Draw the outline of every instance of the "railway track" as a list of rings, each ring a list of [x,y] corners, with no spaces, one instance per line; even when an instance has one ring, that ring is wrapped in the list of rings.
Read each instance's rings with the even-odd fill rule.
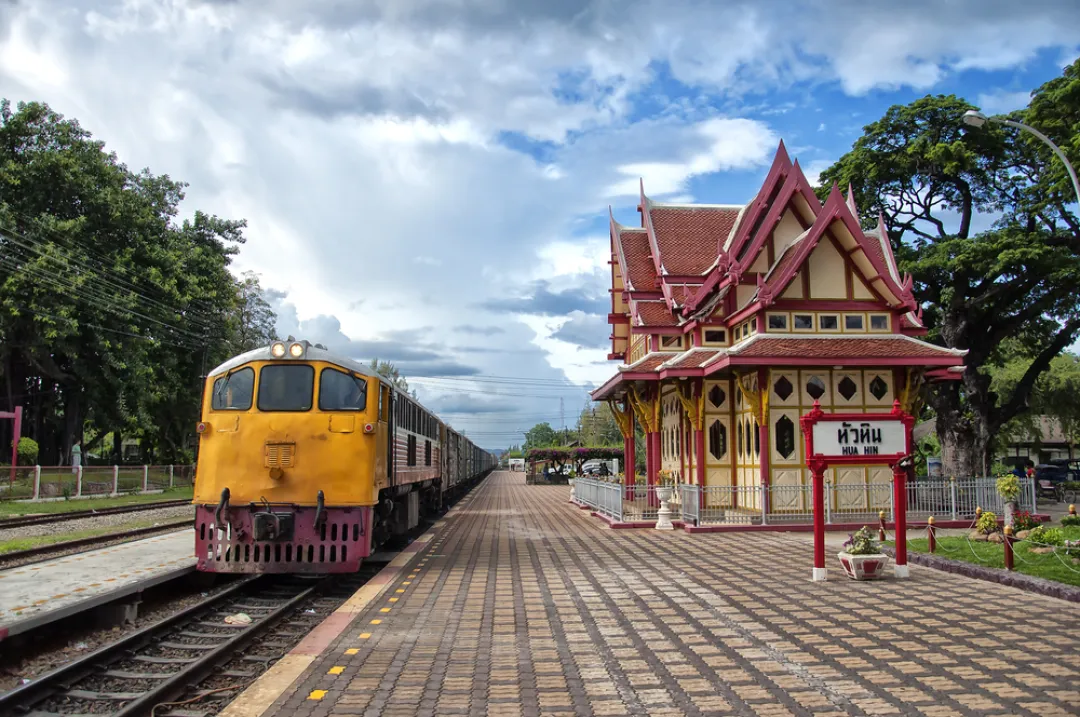
[[[88,548],[136,537],[144,537],[152,534],[171,531],[189,527],[193,524],[193,519],[185,519],[180,521],[176,521],[137,529],[131,529],[84,538],[43,545],[19,551],[0,553],[0,562],[5,568],[9,567],[14,563],[20,563],[29,558],[41,558],[68,551],[77,548]]]
[[[184,499],[146,503],[109,508],[95,509],[49,514],[31,515],[0,519],[0,529],[69,521],[78,519],[164,508],[184,506],[193,504],[190,499]]]
[[[365,565],[359,573],[318,578],[267,575],[244,579],[212,597],[0,696],[0,714],[48,717],[56,715],[96,715],[118,717],[141,717],[152,713],[157,717],[201,717],[214,714],[261,674],[380,568],[381,564]],[[245,614],[251,623],[227,624],[225,618]]]

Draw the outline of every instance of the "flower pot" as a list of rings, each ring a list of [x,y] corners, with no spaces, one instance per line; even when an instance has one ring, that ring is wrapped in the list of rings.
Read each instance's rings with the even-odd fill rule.
[[[674,491],[671,486],[658,486],[656,489],[657,498],[662,502],[670,501],[673,496]]]
[[[844,552],[839,552],[838,557],[845,572],[848,576],[856,580],[868,580],[882,577],[889,562],[889,556],[879,553],[854,555]]]

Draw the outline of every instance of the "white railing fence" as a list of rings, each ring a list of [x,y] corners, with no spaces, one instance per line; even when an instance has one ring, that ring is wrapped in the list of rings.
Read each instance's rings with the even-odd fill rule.
[[[117,466],[17,466],[14,470],[9,466],[0,466],[0,501],[24,501],[31,502],[113,496],[123,494],[157,492],[176,487],[190,487],[194,484],[195,465],[171,465]]]
[[[803,485],[745,486],[714,486],[678,485],[669,504],[675,519],[694,525],[766,525],[807,524],[812,522],[812,484]],[[1004,516],[1004,503],[997,491],[995,478],[969,478],[950,480],[916,480],[907,483],[907,514],[910,520],[923,520],[931,515],[940,520],[974,520],[976,507]],[[655,521],[660,504],[655,487],[638,484],[631,486],[588,478],[575,479],[576,501],[620,522]],[[837,484],[825,481],[825,523],[876,523],[882,511],[891,522],[893,516],[893,483]],[[1037,511],[1035,480],[1021,480],[1022,492],[1017,501],[1018,510]]]

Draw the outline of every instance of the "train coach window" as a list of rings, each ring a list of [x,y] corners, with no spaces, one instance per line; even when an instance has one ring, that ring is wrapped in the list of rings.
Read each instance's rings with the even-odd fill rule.
[[[331,368],[324,368],[320,374],[319,407],[320,411],[363,411],[366,407],[367,385],[365,381],[348,373]]]
[[[311,365],[294,364],[292,365],[266,365],[260,370],[257,406],[260,411],[309,411],[312,406],[314,379],[314,369]]]
[[[254,380],[254,370],[248,366],[230,373],[218,379],[214,382],[211,406],[213,410],[250,410],[252,403]]]

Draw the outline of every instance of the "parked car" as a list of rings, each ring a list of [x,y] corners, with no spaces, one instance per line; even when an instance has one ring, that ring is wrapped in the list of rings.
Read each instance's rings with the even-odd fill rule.
[[[1059,468],[1065,475],[1064,480],[1072,482],[1080,482],[1080,459],[1052,459],[1047,465]],[[1038,466],[1036,471],[1038,475]]]

